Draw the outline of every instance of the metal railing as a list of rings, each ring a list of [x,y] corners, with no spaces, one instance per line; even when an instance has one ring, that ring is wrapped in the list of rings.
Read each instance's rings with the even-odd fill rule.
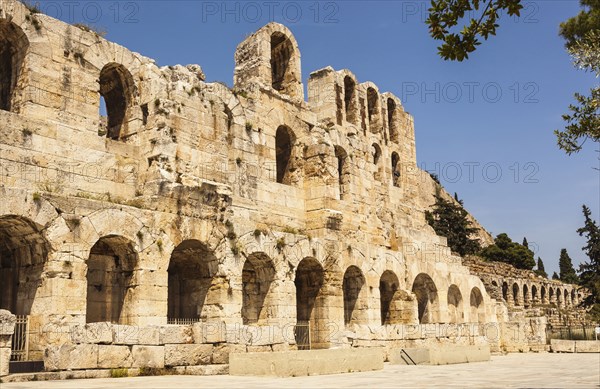
[[[551,339],[574,340],[596,340],[595,329],[597,325],[589,325],[585,326],[572,326],[550,327],[547,328],[546,331],[547,342],[549,343]]]
[[[305,322],[299,322],[295,325],[294,330],[295,339],[297,344],[298,350],[311,350],[310,322],[307,321]]]
[[[16,315],[16,319],[14,332],[12,336],[11,343],[11,361],[27,361],[29,357],[29,315]]]
[[[191,325],[195,323],[201,322],[200,318],[167,318],[167,324],[174,325]]]

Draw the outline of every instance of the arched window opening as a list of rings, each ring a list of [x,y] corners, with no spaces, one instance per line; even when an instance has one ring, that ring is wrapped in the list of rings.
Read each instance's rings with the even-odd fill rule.
[[[471,322],[477,322],[481,323],[485,322],[485,313],[482,294],[479,288],[475,287],[471,290],[470,296],[471,318]]]
[[[280,183],[289,185],[291,183],[291,179],[290,175],[291,169],[290,163],[294,144],[294,138],[293,134],[289,128],[285,126],[280,126],[276,132],[276,158],[277,178],[277,182]]]
[[[412,292],[416,295],[418,307],[418,318],[420,324],[425,324],[436,323],[439,318],[439,305],[436,285],[429,275],[422,273],[415,278],[413,283]]]
[[[557,302],[555,299],[555,295],[554,290],[551,286],[549,289],[549,303],[552,304],[558,303]]]
[[[388,124],[390,140],[394,141],[398,140],[397,115],[396,108],[396,104],[394,100],[390,98],[387,99],[387,104]]]
[[[548,302],[546,298],[546,288],[545,286],[541,286],[540,290],[541,302],[543,304],[548,304]]]
[[[525,306],[529,306],[530,304],[530,299],[528,287],[527,285],[523,285],[523,301]]]
[[[175,323],[179,320],[183,319],[196,320],[202,317],[202,312],[212,281],[217,269],[217,260],[214,254],[204,244],[197,240],[186,240],[179,244],[172,252],[168,270],[168,321]]]
[[[350,123],[356,124],[357,118],[356,95],[356,85],[354,80],[349,76],[345,76],[344,81],[344,97],[346,117],[346,121]]]
[[[373,143],[372,146],[372,154],[373,162],[376,166],[379,163],[381,155],[382,152],[380,147],[377,143]]]
[[[520,305],[519,302],[519,286],[515,283],[514,282],[512,289],[513,293],[513,297],[514,305],[516,306]]]
[[[379,97],[377,92],[374,88],[370,87],[367,90],[367,110],[370,128],[372,132],[377,132],[378,128],[377,129],[379,110]]]
[[[293,81],[293,77],[290,64],[294,50],[291,40],[284,34],[279,32],[278,32],[274,32],[271,37],[271,60],[272,82],[272,88],[280,92],[289,94],[291,91],[290,85]]]
[[[504,301],[508,303],[509,299],[508,298],[508,286],[507,282],[503,282],[502,287],[502,294]]]
[[[101,105],[101,117],[99,134],[105,133],[106,137],[115,140],[120,139],[126,132],[126,128],[128,120],[128,112],[131,104],[134,91],[134,85],[133,78],[127,69],[122,65],[115,63],[110,63],[104,66],[100,74],[100,91],[101,99],[105,100]],[[102,114],[102,104],[105,106],[106,114],[106,119]]]
[[[531,288],[531,297],[532,299],[531,304],[536,304],[538,301],[538,293],[537,288],[534,284]]]
[[[29,46],[29,42],[23,31],[15,24],[4,19],[0,20],[0,110],[11,111],[18,111],[15,103],[17,86],[23,68],[26,54]]]
[[[401,186],[400,185],[400,177],[401,179],[400,172],[400,165],[399,161],[400,161],[399,155],[395,152],[392,153],[391,161],[392,173],[393,185],[397,187]]]
[[[335,146],[335,154],[337,161],[338,182],[339,186],[340,194],[340,199],[344,199],[346,194],[348,190],[347,186],[349,179],[349,174],[347,166],[347,160],[348,156],[346,152],[343,148],[339,146]]]
[[[132,276],[138,262],[138,256],[133,243],[122,236],[111,235],[100,238],[91,249],[88,261],[87,278],[87,296],[86,323],[101,322],[109,322],[129,325],[133,307],[124,305],[132,288]]]
[[[462,294],[457,286],[453,284],[449,287],[447,296],[449,319],[450,323],[458,324],[464,322],[463,303]]]
[[[0,221],[0,309],[6,309],[17,315],[29,315],[42,279],[41,278],[44,266],[46,262],[50,246],[41,234],[41,229],[31,220],[15,216],[1,216]]]
[[[344,312],[344,323],[348,325],[361,322],[361,320],[366,313],[367,307],[363,298],[361,298],[363,293],[362,289],[365,284],[365,279],[360,269],[355,266],[350,266],[346,271],[344,275],[343,284]]]
[[[275,276],[275,270],[271,260],[266,254],[253,254],[248,257],[244,264],[242,275],[242,317],[244,325],[253,324],[263,324],[269,319],[268,314],[268,307],[272,304],[269,300],[269,292]]]
[[[398,291],[399,287],[399,281],[396,275],[392,272],[388,270],[382,274],[379,285],[380,293],[381,324],[384,325],[401,323],[402,319],[401,315],[402,311],[400,296]]]
[[[319,341],[314,329],[318,328],[320,317],[320,311],[323,307],[323,299],[320,294],[324,279],[323,267],[313,258],[305,258],[299,264],[296,273],[295,281],[296,293],[297,325],[295,331],[295,337],[299,350],[308,350],[314,347]]]
[[[576,303],[576,295],[575,290],[572,290],[571,293],[571,304],[575,305]]]
[[[564,293],[563,303],[566,305],[567,305],[569,301],[568,298],[569,300],[569,294],[567,290],[565,288]]]

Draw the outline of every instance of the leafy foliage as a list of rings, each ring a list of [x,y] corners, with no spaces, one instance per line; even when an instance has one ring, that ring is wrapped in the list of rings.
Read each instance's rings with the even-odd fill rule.
[[[487,40],[490,35],[496,35],[496,30],[499,26],[497,22],[500,12],[505,11],[511,16],[520,16],[520,11],[523,7],[520,0],[432,0],[429,10],[429,15],[426,21],[429,27],[430,34],[434,39],[443,41],[442,45],[438,47],[438,54],[445,60],[453,60],[462,61],[481,44],[480,39]],[[472,15],[459,33],[449,31],[457,27],[460,21],[464,19],[467,13],[472,14],[479,13],[479,17]]]
[[[580,0],[580,4],[584,9],[577,15],[560,24],[560,35],[565,39],[567,48],[572,47],[585,38],[589,31],[594,30],[600,30],[600,0]]]
[[[481,248],[479,240],[470,238],[478,231],[467,218],[468,213],[463,207],[463,201],[458,199],[457,203],[445,200],[440,196],[436,194],[435,199],[436,201],[431,212],[427,211],[425,216],[427,221],[435,230],[436,234],[447,238],[448,244],[452,251],[457,253],[462,256],[477,253]]]
[[[567,250],[563,248],[561,251],[559,261],[560,280],[566,283],[576,284],[580,281],[578,277],[573,266],[572,261],[570,257],[567,252]]]
[[[592,294],[584,301],[587,306],[594,305],[600,320],[600,229],[596,221],[591,218],[591,212],[589,208],[584,205],[583,212],[585,219],[585,223],[583,227],[578,229],[577,232],[580,236],[585,236],[587,241],[586,245],[582,248],[590,260],[585,262],[580,265],[580,284],[588,289]]]
[[[581,0],[580,5],[585,8],[576,16],[569,19],[560,25],[560,34],[566,40],[565,45],[573,60],[575,66],[586,71],[594,72],[600,78],[600,0]],[[569,106],[571,113],[561,115],[566,124],[564,131],[555,130],[559,148],[570,154],[580,151],[584,142],[589,139],[595,142],[600,142],[600,87],[596,86],[590,90],[590,95],[586,96],[579,93],[575,94],[576,103]]]
[[[536,263],[534,259],[534,254],[531,250],[524,246],[511,240],[506,233],[500,233],[495,239],[495,243],[483,249],[479,254],[480,256],[489,261],[504,262],[512,265],[517,268],[521,269],[532,270]]]
[[[535,273],[545,278],[548,278],[548,275],[545,270],[544,264],[541,258],[539,257],[538,256],[537,263],[537,268],[535,271]]]
[[[555,272],[553,272],[552,279],[553,280],[560,280],[560,279],[559,275]]]

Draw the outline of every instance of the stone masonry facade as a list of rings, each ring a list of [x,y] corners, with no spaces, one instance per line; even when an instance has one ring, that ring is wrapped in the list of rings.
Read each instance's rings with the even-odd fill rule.
[[[365,347],[413,347],[452,344],[490,344],[494,351],[544,348],[545,315],[508,315],[515,306],[537,303],[576,304],[578,293],[573,285],[533,286],[517,274],[502,294],[503,277],[481,276],[448,249],[445,238],[437,236],[424,220],[435,193],[443,190],[417,166],[413,118],[405,111],[399,98],[369,82],[361,82],[349,71],[326,68],[310,73],[305,100],[299,47],[291,31],[283,25],[271,22],[244,40],[235,51],[234,88],[206,81],[200,65],[158,67],[152,60],[100,37],[95,32],[34,13],[18,1],[0,0],[0,308],[30,318],[29,358],[44,361],[46,370],[187,366],[192,371],[216,374],[226,371],[229,352]],[[479,238],[486,244],[493,240],[482,227]]]

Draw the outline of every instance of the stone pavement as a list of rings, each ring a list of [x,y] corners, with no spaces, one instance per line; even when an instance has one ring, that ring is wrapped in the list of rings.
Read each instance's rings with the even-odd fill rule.
[[[437,387],[452,388],[515,388],[519,387],[536,388],[600,388],[600,354],[553,354],[549,353],[535,354],[511,354],[504,356],[493,356],[491,362],[438,366],[398,366],[386,365],[383,371],[374,372],[291,378],[238,377],[226,376],[172,376],[82,380],[55,381],[1,384],[1,389],[32,388],[175,388],[179,389],[204,387],[209,388],[336,388],[340,387],[359,388],[369,387],[384,388],[396,388],[400,387],[415,388]]]

